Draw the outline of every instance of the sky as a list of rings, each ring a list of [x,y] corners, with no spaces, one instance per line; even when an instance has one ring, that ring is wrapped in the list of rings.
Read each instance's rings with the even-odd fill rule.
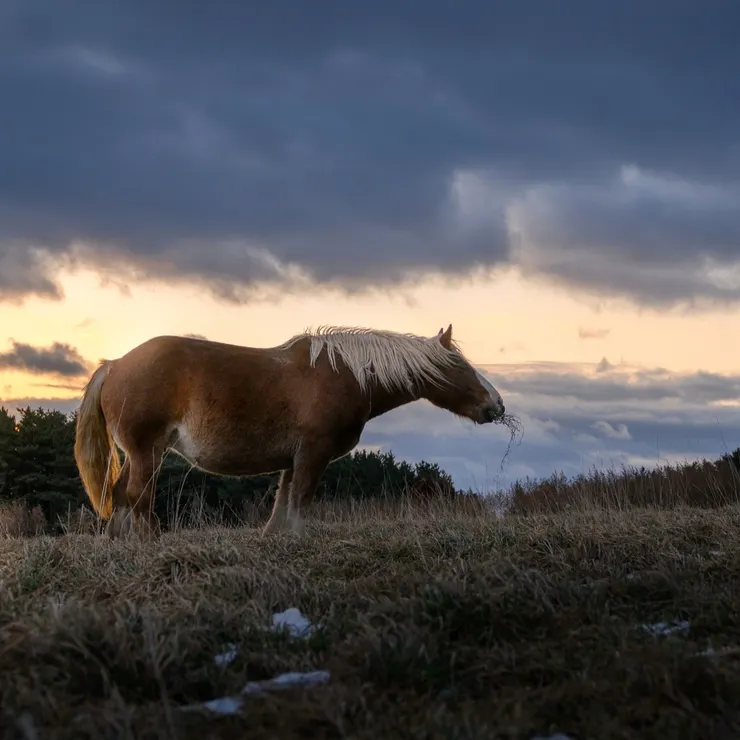
[[[523,425],[523,435],[507,455],[507,430],[495,426],[475,427],[420,401],[368,423],[360,444],[413,461],[437,461],[461,487],[484,491],[523,477],[711,458],[740,446],[740,350],[733,340],[740,322],[740,51],[736,39],[740,7],[729,1],[584,2],[406,2],[222,3],[89,0],[0,0],[0,404],[10,409],[26,405],[73,410],[90,369],[156,334],[191,334],[251,346],[273,346],[308,327],[325,324],[367,326],[432,336],[449,324],[467,356],[489,377]]]

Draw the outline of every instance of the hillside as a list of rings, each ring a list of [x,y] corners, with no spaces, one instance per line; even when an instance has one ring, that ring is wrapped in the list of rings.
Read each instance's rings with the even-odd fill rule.
[[[369,506],[338,518],[327,508],[301,541],[287,534],[261,540],[255,527],[211,527],[166,533],[159,542],[112,541],[87,534],[0,540],[0,685],[3,737],[331,738],[430,737],[439,738],[544,737],[597,738],[737,737],[740,726],[740,580],[739,507],[599,510],[495,518],[478,504],[458,500],[430,506]],[[237,697],[247,684],[298,671],[327,671],[312,677],[319,683],[280,690],[255,684],[240,700],[207,707],[192,706],[223,697]],[[268,630],[274,615],[297,609],[314,627],[306,637]]]

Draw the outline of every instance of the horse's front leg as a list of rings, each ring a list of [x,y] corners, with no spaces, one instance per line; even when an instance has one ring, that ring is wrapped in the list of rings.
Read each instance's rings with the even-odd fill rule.
[[[294,460],[293,478],[290,490],[287,518],[291,530],[300,536],[305,528],[305,513],[315,494],[318,484],[332,457],[330,447],[314,443],[313,446],[306,446],[302,444]]]

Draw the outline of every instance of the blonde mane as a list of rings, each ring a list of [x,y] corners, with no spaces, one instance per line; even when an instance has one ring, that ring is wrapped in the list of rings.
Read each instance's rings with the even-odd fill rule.
[[[465,359],[456,344],[452,343],[452,350],[448,350],[435,338],[430,338],[404,333],[355,327],[324,327],[313,330],[307,329],[304,333],[294,336],[278,348],[287,349],[304,338],[310,338],[310,364],[314,367],[321,353],[325,348],[332,369],[338,372],[336,355],[338,354],[355,377],[362,391],[366,391],[374,378],[388,391],[407,391],[414,394],[417,381],[425,381],[440,386],[446,382],[443,368],[452,366],[459,358]]]

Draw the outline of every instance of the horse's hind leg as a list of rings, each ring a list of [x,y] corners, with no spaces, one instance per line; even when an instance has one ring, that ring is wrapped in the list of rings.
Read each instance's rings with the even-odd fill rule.
[[[154,505],[157,476],[165,448],[153,447],[148,453],[138,452],[134,455],[130,455],[130,469],[126,491],[127,502],[132,514],[132,525],[134,530],[148,539],[159,534],[159,522],[154,512]]]
[[[130,467],[130,462],[127,456],[124,462],[119,476],[108,495],[112,495],[112,514],[106,526],[105,531],[109,537],[115,537],[124,534],[130,525],[130,510],[127,495],[127,491],[129,483]]]
[[[288,519],[288,508],[291,483],[293,476],[293,470],[289,468],[281,472],[278,488],[275,495],[275,499],[271,515],[268,521],[262,531],[262,536],[272,532],[284,529]]]

